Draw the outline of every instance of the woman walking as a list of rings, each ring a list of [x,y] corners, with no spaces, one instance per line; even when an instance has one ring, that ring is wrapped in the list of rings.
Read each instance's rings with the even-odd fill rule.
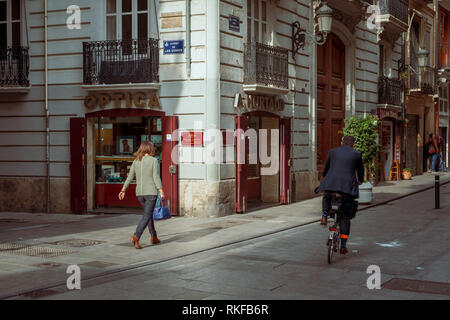
[[[133,162],[126,181],[119,195],[119,199],[123,200],[127,189],[134,176],[136,176],[136,195],[144,210],[144,214],[137,227],[136,231],[132,237],[131,240],[137,250],[142,248],[139,241],[146,227],[148,227],[151,237],[151,244],[157,244],[161,242],[157,237],[153,219],[153,212],[159,190],[161,198],[164,198],[164,194],[160,177],[158,174],[158,160],[154,157],[155,149],[151,142],[145,141],[140,146],[138,150],[134,155],[136,158]]]

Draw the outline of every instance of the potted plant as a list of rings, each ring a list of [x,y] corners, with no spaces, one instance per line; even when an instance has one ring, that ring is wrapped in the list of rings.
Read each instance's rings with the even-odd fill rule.
[[[406,180],[411,180],[412,176],[411,172],[411,168],[404,168],[402,172],[403,179]]]
[[[376,165],[375,161],[377,157],[380,147],[377,140],[378,118],[376,115],[369,115],[365,116],[353,117],[345,120],[345,127],[342,133],[346,136],[351,136],[355,138],[355,144],[354,148],[362,153],[362,158],[365,169],[365,180],[369,181],[374,179],[376,170]],[[357,200],[361,203],[370,203],[372,200],[372,194],[373,184],[369,182],[365,182],[360,187],[360,198]]]
[[[408,121],[408,120],[406,117],[403,121],[402,119],[403,126],[406,127],[407,127]]]

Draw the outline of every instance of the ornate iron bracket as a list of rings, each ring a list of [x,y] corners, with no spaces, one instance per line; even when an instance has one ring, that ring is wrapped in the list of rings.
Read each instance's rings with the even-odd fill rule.
[[[322,45],[325,44],[327,38],[327,34],[325,33],[311,34],[305,30],[301,28],[299,22],[294,22],[292,25],[292,53],[294,58],[297,53],[299,53],[300,49],[304,50],[307,38],[314,43],[318,45]]]

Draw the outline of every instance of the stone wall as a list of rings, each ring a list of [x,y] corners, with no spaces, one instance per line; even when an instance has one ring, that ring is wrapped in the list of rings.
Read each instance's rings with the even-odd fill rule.
[[[308,199],[315,196],[314,189],[321,183],[318,179],[318,173],[315,171],[310,171],[306,172],[296,173],[292,176],[292,179],[295,179],[295,195],[293,199],[297,202],[303,200]],[[291,191],[294,192],[294,190]]]
[[[47,184],[45,178],[0,178],[0,212],[47,212],[47,192],[46,194]],[[50,212],[55,213],[70,213],[70,179],[62,179],[52,178],[50,185]]]
[[[180,214],[182,216],[211,217],[219,217],[227,215],[234,214],[234,194],[235,182],[234,180],[230,180],[218,182],[211,182],[190,180],[188,181],[180,181],[179,186]]]

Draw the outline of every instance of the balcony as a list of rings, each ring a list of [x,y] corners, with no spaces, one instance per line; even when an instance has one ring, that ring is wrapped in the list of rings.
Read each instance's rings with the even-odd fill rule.
[[[401,107],[402,87],[402,80],[393,79],[385,77],[379,77],[379,97],[378,102],[379,104],[396,106]]]
[[[281,95],[287,94],[289,92],[288,81],[288,50],[280,47],[275,47],[259,43],[250,43],[245,45],[244,62],[244,92],[251,94],[258,94]]]
[[[109,89],[115,90],[119,88],[152,89],[159,90],[159,48],[157,39],[139,39],[141,40],[105,41],[83,42],[83,88],[91,91]]]
[[[382,15],[390,15],[394,17],[402,22],[406,24],[408,24],[408,19],[409,1],[407,0],[378,0],[378,4],[380,8],[381,14]]]
[[[436,83],[436,78],[435,69],[431,67],[421,67],[418,72],[411,69],[409,70],[408,83],[408,87],[409,91],[413,92],[417,92],[426,94],[430,94],[430,95],[435,93]]]
[[[12,47],[0,48],[0,92],[5,93],[26,93],[30,90],[29,73],[29,49],[26,47],[20,47]]]

